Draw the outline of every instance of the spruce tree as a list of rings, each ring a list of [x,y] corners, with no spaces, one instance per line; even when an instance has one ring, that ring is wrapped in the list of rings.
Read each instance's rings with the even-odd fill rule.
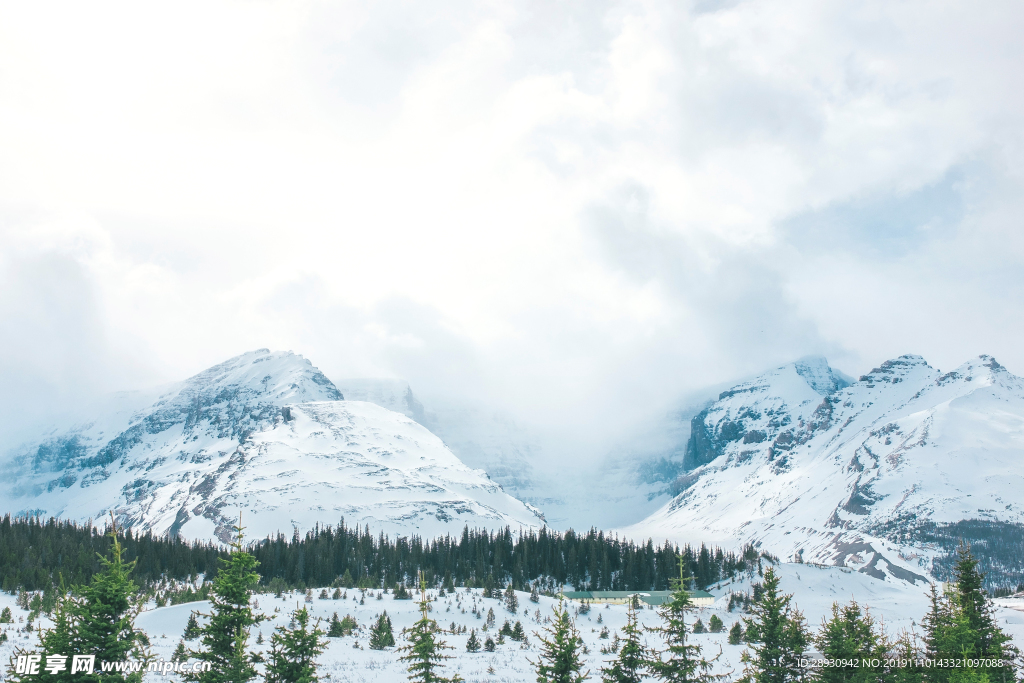
[[[650,660],[646,649],[640,641],[641,631],[639,627],[635,599],[628,602],[627,623],[623,628],[624,638],[621,642],[617,657],[606,667],[602,668],[602,680],[606,683],[640,683],[644,676],[644,672],[648,667]]]
[[[710,661],[703,657],[701,646],[689,642],[689,632],[686,622],[687,614],[696,610],[688,592],[685,587],[686,581],[682,559],[680,558],[680,575],[678,579],[672,579],[673,591],[669,599],[659,607],[658,611],[662,621],[662,626],[647,629],[652,632],[660,633],[665,642],[665,649],[650,656],[647,669],[658,679],[674,683],[707,682],[717,678],[710,673],[713,667],[714,659]]]
[[[199,627],[195,611],[192,611],[183,634],[183,639],[189,641],[194,640],[200,635]]]
[[[422,617],[411,627],[402,631],[409,641],[407,645],[400,647],[399,651],[405,653],[399,658],[408,663],[409,680],[419,683],[456,683],[463,680],[457,675],[451,678],[442,677],[437,671],[443,667],[443,661],[452,657],[442,654],[443,649],[454,649],[435,636],[438,630],[436,622],[429,618],[429,603],[426,596],[425,583],[421,574],[420,583],[421,600],[419,604]]]
[[[64,671],[51,674],[41,669],[45,664],[45,654],[79,654],[73,648],[72,641],[74,634],[73,598],[62,591],[58,598],[52,617],[53,625],[49,630],[38,630],[39,651],[31,651],[16,647],[13,660],[19,655],[41,655],[40,671],[36,675],[16,673],[13,666],[8,672],[9,678],[17,683],[42,683],[43,679],[57,683],[70,683],[72,679],[71,672],[70,659]]]
[[[345,636],[343,627],[336,611],[334,612],[330,621],[327,636],[333,638]]]
[[[712,615],[709,622],[709,633],[718,633],[724,630],[724,624],[722,620],[716,615]]]
[[[741,623],[737,621],[730,630],[728,636],[728,643],[731,645],[739,645],[743,639],[744,635],[743,629]]]
[[[538,683],[578,683],[588,678],[588,672],[582,671],[583,640],[564,606],[564,600],[560,598],[558,606],[554,610],[554,617],[551,627],[543,629],[546,635],[536,634],[540,640],[540,656],[536,662],[531,662],[535,667]]]
[[[958,549],[958,559],[953,571],[954,579],[948,592],[940,598],[933,584],[931,591],[929,613],[924,620],[926,649],[930,659],[1001,659],[1014,662],[1020,656],[1010,639],[996,624],[987,595],[983,591],[983,576],[977,569],[978,562],[964,544]],[[982,680],[1001,681],[1008,676],[1009,667],[992,666],[978,668],[960,667],[928,670],[927,679],[934,683],[969,683]]]
[[[190,657],[210,665],[209,670],[184,673],[185,680],[195,683],[245,683],[256,677],[257,656],[247,652],[247,643],[251,627],[263,621],[265,617],[255,614],[250,604],[252,591],[260,576],[255,572],[258,562],[244,549],[241,519],[235,528],[236,536],[227,559],[220,558],[220,567],[213,581],[211,593],[212,614],[200,614],[208,619],[199,629],[200,649],[190,651]]]
[[[136,585],[129,576],[135,567],[135,562],[125,563],[123,559],[123,548],[117,536],[117,524],[112,524],[110,532],[112,539],[109,558],[101,558],[102,570],[93,576],[92,582],[84,589],[80,600],[67,600],[66,606],[70,617],[71,633],[68,648],[71,654],[95,655],[96,666],[92,674],[77,674],[75,680],[84,683],[96,683],[102,679],[106,683],[123,682],[138,683],[142,680],[146,665],[153,657],[148,648],[148,639],[142,631],[135,628],[134,619],[142,609],[143,601]],[[144,663],[142,671],[131,673],[99,673],[100,662],[122,662],[137,661]],[[69,658],[68,671],[72,668]]]
[[[538,603],[540,599],[538,588],[538,584],[535,580],[531,588],[530,598],[529,596],[530,601],[534,603]]]
[[[189,658],[183,640],[180,640],[171,657],[171,662],[184,662]]]
[[[371,649],[378,650],[382,650],[386,647],[391,647],[395,645],[392,623],[385,609],[375,623],[371,630],[369,645]]]
[[[752,653],[745,652],[743,657],[746,667],[742,680],[751,683],[787,683],[804,679],[805,673],[799,661],[806,650],[809,638],[802,614],[789,604],[793,596],[782,594],[779,589],[780,579],[771,565],[764,572],[764,583],[760,599],[753,607],[754,619],[746,619],[748,638],[752,630],[758,640],[751,645]]]
[[[470,634],[470,636],[466,644],[466,651],[472,653],[476,653],[480,651],[481,647],[480,641],[477,636],[476,629],[473,629]]]
[[[821,630],[813,640],[824,658],[849,663],[845,666],[823,667],[818,673],[818,679],[823,683],[868,683],[883,677],[882,669],[863,665],[863,661],[877,658],[884,663],[889,648],[886,638],[869,613],[863,612],[858,604],[854,601],[842,607],[834,602],[830,619],[823,619]]]
[[[0,614],[0,623],[13,623],[13,618],[11,610],[9,606],[5,606]]]
[[[291,629],[281,626],[277,627],[271,638],[271,648],[268,658],[264,680],[268,683],[314,683],[318,682],[316,658],[326,649],[327,642],[322,631],[319,627],[319,619],[310,629],[310,615],[304,606],[292,614],[297,626]]]
[[[506,609],[511,613],[516,614],[518,609],[518,599],[515,593],[512,583],[510,581],[504,593],[504,601]]]

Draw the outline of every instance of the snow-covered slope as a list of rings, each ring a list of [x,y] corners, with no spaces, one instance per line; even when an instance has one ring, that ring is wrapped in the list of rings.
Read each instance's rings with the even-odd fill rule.
[[[483,472],[466,467],[438,437],[405,416],[368,403],[343,400],[341,392],[308,361],[293,353],[261,350],[239,356],[164,390],[153,402],[145,403],[143,395],[126,398],[121,408],[102,414],[98,419],[55,432],[6,456],[7,484],[0,488],[0,503],[7,512],[52,515],[81,520],[102,518],[112,510],[122,523],[138,529],[178,533],[190,538],[226,538],[240,511],[250,537],[310,528],[315,522],[365,524],[390,533],[433,535],[460,531],[463,526],[534,526],[543,522],[535,510],[508,495]]]
[[[784,558],[800,556],[804,561],[855,567],[870,575],[915,581],[925,576],[938,549],[922,533],[932,525],[970,519],[1016,523],[1024,522],[1024,504],[1019,494],[1024,482],[1024,382],[986,355],[944,374],[928,365],[921,357],[909,355],[888,361],[849,386],[822,361],[790,364],[722,393],[719,400],[695,418],[686,457],[689,470],[674,483],[679,494],[651,517],[625,530],[627,535],[737,545],[751,541]]]

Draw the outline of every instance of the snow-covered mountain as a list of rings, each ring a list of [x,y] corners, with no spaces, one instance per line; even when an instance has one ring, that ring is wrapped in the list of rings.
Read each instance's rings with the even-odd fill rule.
[[[6,486],[0,485],[0,503],[7,512],[51,515],[80,520],[99,519],[113,511],[121,523],[137,529],[180,534],[188,538],[226,538],[240,511],[250,537],[310,528],[315,522],[365,524],[388,533],[433,535],[461,531],[463,525],[530,527],[543,523],[538,511],[507,494],[482,471],[467,467],[434,434],[406,416],[366,402],[346,401],[334,384],[300,355],[260,350],[234,358],[153,395],[123,395],[96,418],[5,454]]]
[[[1024,523],[1024,382],[986,355],[945,374],[933,368],[918,356],[909,355],[888,361],[851,384],[822,359],[807,359],[781,367],[722,393],[717,401],[694,418],[685,457],[686,471],[674,481],[676,497],[649,518],[624,530],[627,535],[738,546],[749,541],[786,559],[851,567],[880,578],[887,576],[913,581],[924,578],[941,548],[933,542],[935,528],[968,520],[994,525]]]

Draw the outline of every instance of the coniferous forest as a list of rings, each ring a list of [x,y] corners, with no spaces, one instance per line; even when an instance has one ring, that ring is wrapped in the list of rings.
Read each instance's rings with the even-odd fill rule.
[[[593,529],[586,533],[541,531],[513,532],[508,528],[498,532],[464,529],[460,536],[425,540],[415,536],[393,539],[341,523],[335,527],[321,525],[302,536],[267,538],[248,547],[260,564],[260,583],[282,587],[341,585],[371,588],[411,582],[421,571],[429,585],[505,586],[510,582],[519,590],[535,582],[557,587],[568,584],[583,590],[668,590],[671,577],[679,576],[679,563],[698,589],[747,570],[758,561],[758,552],[750,546],[738,554],[716,548],[632,543]],[[42,590],[64,581],[66,585],[85,585],[101,568],[99,556],[105,555],[112,541],[103,529],[52,519],[6,517],[0,518],[0,571],[3,577],[2,590]],[[164,580],[187,580],[203,574],[208,581],[215,577],[219,558],[227,557],[226,549],[212,544],[134,533],[130,529],[118,533],[126,561],[135,561],[134,579],[144,585]]]

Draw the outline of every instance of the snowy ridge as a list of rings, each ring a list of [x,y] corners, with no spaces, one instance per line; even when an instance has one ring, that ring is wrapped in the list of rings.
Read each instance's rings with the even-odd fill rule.
[[[687,454],[689,470],[676,481],[677,496],[649,518],[625,530],[626,535],[739,545],[750,542],[786,558],[854,568],[878,578],[892,577],[913,582],[925,579],[937,549],[918,539],[922,525],[972,519],[1024,523],[1024,507],[1019,496],[1024,477],[1024,382],[986,355],[943,375],[918,356],[909,355],[888,361],[850,385],[822,393],[821,372],[801,373],[798,363],[787,365],[722,393],[719,400],[695,418]]]
[[[507,494],[482,471],[467,468],[433,433],[403,415],[364,402],[345,401],[335,385],[300,355],[260,350],[233,358],[168,389],[143,408],[117,410],[7,454],[8,486],[0,494],[5,509],[14,513],[52,515],[83,521],[100,518],[113,511],[121,523],[134,528],[195,538],[226,540],[240,511],[250,537],[308,529],[318,522],[371,524],[378,531],[436,535],[460,531],[465,524],[476,527],[533,527],[543,522],[538,512]]]

